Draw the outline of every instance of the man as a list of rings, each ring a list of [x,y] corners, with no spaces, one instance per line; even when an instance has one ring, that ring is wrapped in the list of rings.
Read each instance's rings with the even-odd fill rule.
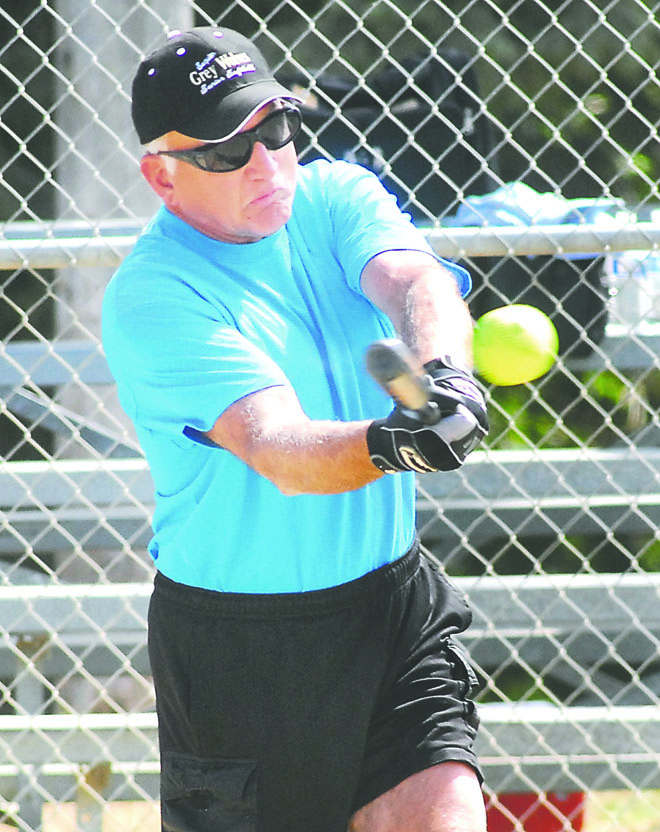
[[[236,32],[218,27],[173,33],[165,44],[141,63],[133,83],[132,116],[144,153],[141,172],[164,203],[108,286],[104,304],[104,344],[124,407],[134,422],[152,471],[157,495],[150,550],[158,570],[149,614],[149,647],[160,723],[162,829],[188,832],[483,832],[485,824],[478,766],[472,747],[478,723],[469,695],[473,676],[452,636],[468,627],[471,613],[447,582],[419,554],[414,525],[415,472],[457,468],[488,429],[483,398],[470,372],[471,318],[460,294],[470,287],[467,273],[435,258],[425,240],[369,171],[343,162],[298,166],[293,141],[301,124],[294,95],[275,81],[255,45]],[[364,371],[364,355],[369,343],[398,334],[426,366],[440,418],[432,425],[393,404]]]

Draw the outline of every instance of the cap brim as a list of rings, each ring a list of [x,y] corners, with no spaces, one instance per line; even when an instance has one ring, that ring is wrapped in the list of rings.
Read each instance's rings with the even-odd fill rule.
[[[240,131],[259,109],[277,99],[285,99],[303,103],[301,98],[274,80],[263,80],[235,90],[220,101],[216,109],[207,110],[202,117],[189,121],[178,131],[188,137],[209,143],[225,141]]]

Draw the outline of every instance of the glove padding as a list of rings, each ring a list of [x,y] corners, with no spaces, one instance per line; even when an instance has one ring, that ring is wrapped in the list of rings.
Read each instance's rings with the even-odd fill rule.
[[[468,455],[488,433],[488,418],[483,395],[470,371],[455,368],[447,359],[438,359],[424,364],[429,390],[430,405],[423,411],[408,410],[399,403],[386,419],[375,420],[367,430],[367,443],[371,460],[384,473],[411,471],[422,473],[453,470],[461,466]]]

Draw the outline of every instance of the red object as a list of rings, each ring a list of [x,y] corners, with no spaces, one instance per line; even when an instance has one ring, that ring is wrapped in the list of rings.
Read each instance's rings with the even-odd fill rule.
[[[581,792],[562,793],[550,792],[541,796],[534,793],[508,793],[496,795],[496,800],[489,800],[486,805],[489,832],[519,832],[521,827],[526,832],[582,832],[584,821],[585,794]],[[516,826],[515,818],[520,823]]]

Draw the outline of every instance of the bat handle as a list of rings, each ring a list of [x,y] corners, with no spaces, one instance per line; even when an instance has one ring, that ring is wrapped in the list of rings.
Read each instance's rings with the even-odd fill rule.
[[[415,410],[421,421],[427,424],[432,425],[440,421],[442,414],[437,404],[433,401],[429,401],[421,408],[416,408]]]
[[[429,383],[423,368],[419,361],[404,343],[397,339],[387,339],[372,343],[367,351],[366,358],[367,370],[380,385],[401,407],[414,412],[424,423],[433,424],[440,420],[441,414],[437,404],[431,400]]]

